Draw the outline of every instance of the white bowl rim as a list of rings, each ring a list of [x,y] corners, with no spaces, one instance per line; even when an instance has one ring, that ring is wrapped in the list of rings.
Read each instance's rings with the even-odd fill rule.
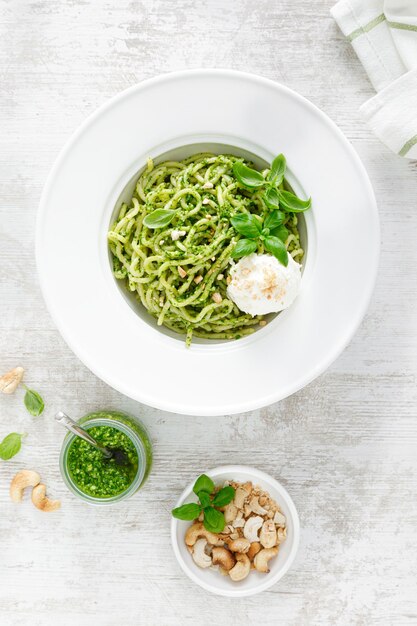
[[[43,275],[39,270],[41,266],[41,248],[39,244],[46,211],[47,201],[55,176],[71,149],[88,126],[106,111],[131,94],[148,88],[166,81],[173,81],[189,76],[206,76],[243,79],[280,90],[301,103],[322,119],[326,125],[330,127],[343,144],[361,175],[362,182],[367,189],[367,195],[374,228],[378,235],[372,246],[372,261],[367,270],[369,289],[362,301],[361,309],[346,328],[342,338],[334,344],[309,372],[276,391],[240,403],[235,401],[228,405],[214,408],[210,406],[185,404],[160,397],[150,396],[144,388],[133,390],[121,381],[117,382],[117,389],[126,395],[139,401],[163,410],[190,415],[210,415],[235,414],[257,409],[289,396],[308,384],[327,369],[349,343],[362,321],[370,302],[377,275],[379,255],[379,218],[374,193],[364,166],[356,152],[336,124],[323,112],[306,98],[282,84],[250,73],[224,69],[195,69],[163,74],[134,85],[116,95],[102,105],[89,116],[72,135],[59,154],[47,178],[41,197],[36,228],[36,258],[39,280],[44,299],[57,327],[68,344],[90,370],[111,386],[115,385],[100,365],[84,351],[82,346],[77,345],[56,314],[54,304]]]
[[[289,511],[293,526],[293,532],[294,536],[291,550],[282,568],[275,575],[272,571],[255,587],[251,589],[238,589],[231,591],[212,586],[204,580],[204,569],[201,577],[196,574],[197,568],[190,567],[183,559],[178,546],[177,535],[178,519],[171,517],[171,540],[174,553],[177,560],[184,573],[199,586],[214,594],[229,597],[245,597],[257,594],[268,589],[282,579],[290,568],[296,556],[299,547],[300,535],[300,525],[298,513],[292,498],[282,484],[270,475],[253,467],[241,465],[226,465],[217,467],[205,472],[210,478],[215,479],[221,475],[229,475],[232,480],[239,472],[247,474],[254,482],[261,481],[266,485],[265,490],[269,485],[278,492],[280,500],[284,501]],[[184,500],[191,494],[196,478],[182,491],[174,507],[181,506]]]

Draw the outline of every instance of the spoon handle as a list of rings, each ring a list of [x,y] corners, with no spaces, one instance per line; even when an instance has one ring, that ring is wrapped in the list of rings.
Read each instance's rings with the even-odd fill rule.
[[[103,455],[107,458],[112,458],[112,453],[107,448],[100,446],[97,442],[88,432],[81,428],[78,424],[62,411],[58,411],[55,416],[55,420],[61,424],[71,432],[89,443],[101,451]]]

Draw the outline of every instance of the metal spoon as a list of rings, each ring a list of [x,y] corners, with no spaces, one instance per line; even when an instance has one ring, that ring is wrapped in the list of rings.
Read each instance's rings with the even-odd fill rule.
[[[82,428],[73,420],[63,412],[59,411],[55,416],[55,420],[61,424],[71,432],[89,443],[101,452],[105,458],[109,460],[113,458],[116,464],[121,466],[129,464],[129,459],[125,451],[120,448],[108,448],[100,445],[87,431]]]

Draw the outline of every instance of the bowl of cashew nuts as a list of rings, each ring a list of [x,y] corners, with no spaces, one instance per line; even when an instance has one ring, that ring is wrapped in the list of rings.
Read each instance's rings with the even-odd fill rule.
[[[174,553],[183,571],[197,584],[211,593],[229,597],[241,597],[253,595],[268,589],[279,581],[289,569],[295,557],[298,548],[300,531],[298,515],[294,503],[285,488],[271,476],[254,468],[237,465],[230,465],[216,468],[206,473],[219,488],[229,485],[235,489],[234,499],[222,509],[225,519],[225,529],[220,533],[209,532],[204,526],[202,517],[189,522],[172,517],[171,528],[171,537]],[[192,482],[186,488],[177,501],[176,507],[197,501]]]

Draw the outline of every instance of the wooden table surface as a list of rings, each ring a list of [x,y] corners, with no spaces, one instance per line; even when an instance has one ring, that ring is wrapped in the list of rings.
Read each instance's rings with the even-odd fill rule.
[[[29,433],[18,456],[0,466],[0,623],[6,625],[153,625],[214,624],[241,625],[416,624],[416,526],[417,278],[417,164],[392,155],[365,127],[357,108],[374,93],[355,55],[330,16],[331,0],[112,0],[63,0],[1,0],[0,81],[0,370],[24,365],[28,383],[44,395],[47,410],[40,418],[31,418],[24,410],[21,393],[0,397],[0,435],[23,430]],[[83,366],[60,337],[46,309],[38,285],[34,255],[35,218],[42,187],[59,149],[84,118],[110,97],[137,82],[165,71],[201,67],[231,68],[253,72],[286,84],[311,100],[333,118],[353,144],[367,168],[376,193],[381,218],[382,246],[379,276],[368,314],[348,348],[327,372],[303,390],[278,404],[245,415],[203,418],[169,414],[137,404],[108,387]],[[183,486],[202,470],[227,462],[252,464],[280,479],[293,497],[300,514],[302,531],[300,550],[291,571],[273,588],[257,597],[234,601],[209,595],[185,578],[173,556],[169,535],[170,509]],[[57,463],[63,434],[52,418],[58,408],[77,416],[101,407],[123,408],[141,417],[151,432],[156,457],[151,477],[143,491],[115,508],[95,509],[77,500],[64,488]],[[27,500],[17,506],[8,499],[10,477],[22,466],[39,470],[52,496],[62,498],[62,511],[52,514],[39,513]]]

